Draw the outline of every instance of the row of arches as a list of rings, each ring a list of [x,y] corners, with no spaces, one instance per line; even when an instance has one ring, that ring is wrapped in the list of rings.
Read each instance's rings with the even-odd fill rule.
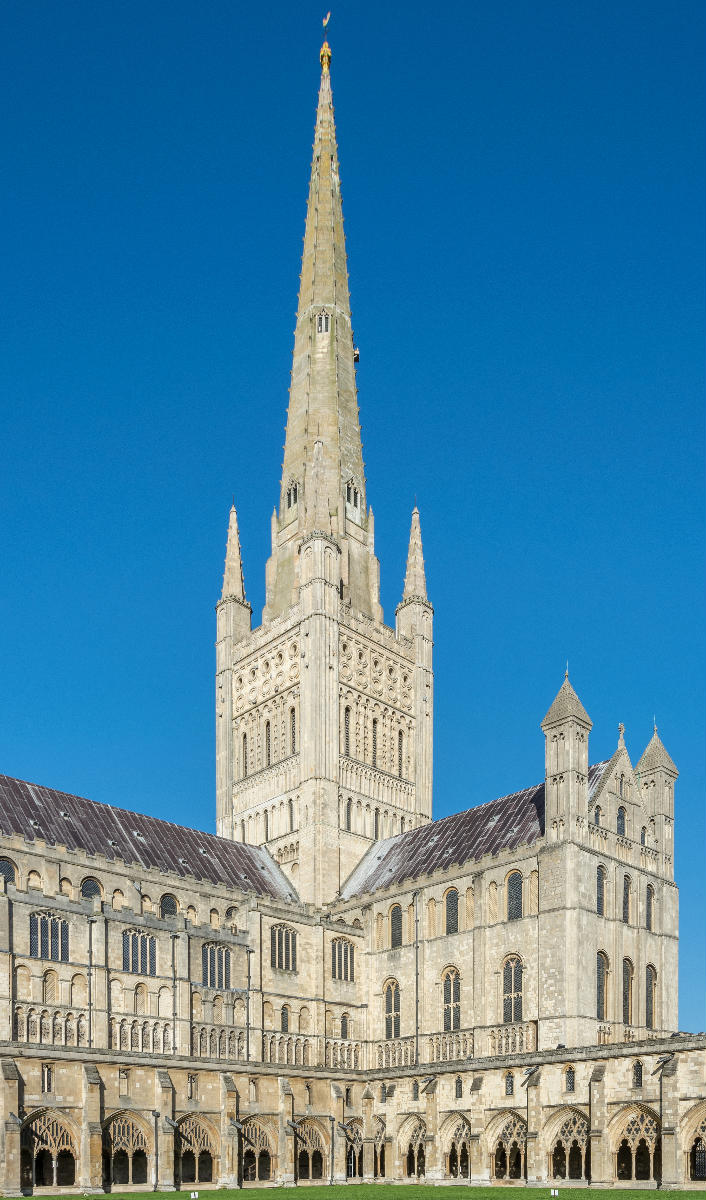
[[[622,961],[619,996],[614,999],[615,1007],[620,1001],[620,1016],[624,1025],[643,1025],[648,1029],[656,1028],[657,1003],[657,971],[653,964],[646,964],[644,979],[644,998],[639,996],[639,1004],[634,1004],[635,978],[635,970],[632,960],[626,957]],[[611,975],[610,961],[606,952],[600,949],[596,956],[596,1016],[599,1021],[610,1020],[611,1006],[610,981]]]
[[[236,745],[239,751],[241,780],[297,753],[299,737],[297,703],[281,697],[262,709],[255,709],[239,724],[235,731]]]
[[[401,779],[412,779],[412,725],[394,710],[376,704],[371,708],[369,702],[351,696],[342,708],[340,730],[340,753],[346,758],[353,759]]]

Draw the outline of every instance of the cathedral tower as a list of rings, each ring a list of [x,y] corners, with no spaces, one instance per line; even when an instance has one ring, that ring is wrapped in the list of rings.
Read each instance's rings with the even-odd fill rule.
[[[303,900],[319,904],[330,900],[373,840],[401,832],[431,819],[433,710],[432,608],[427,598],[418,510],[414,509],[404,590],[394,630],[385,625],[379,599],[379,565],[374,550],[374,517],[367,500],[357,400],[354,348],[330,72],[331,50],[324,41],[305,232],[279,504],[272,515],[272,547],[266,570],[266,599],[261,626],[252,632],[245,598],[235,509],[231,513],[223,593],[217,608],[217,826],[219,835],[267,846],[290,875]]]

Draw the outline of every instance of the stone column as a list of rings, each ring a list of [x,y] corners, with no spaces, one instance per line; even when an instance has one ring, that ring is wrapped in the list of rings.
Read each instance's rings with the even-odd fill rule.
[[[661,1085],[661,1117],[662,1121],[661,1138],[661,1185],[663,1189],[674,1189],[682,1186],[683,1155],[681,1151],[679,1135],[679,1118],[677,1076],[677,1059],[673,1058],[663,1067]]]
[[[444,1175],[442,1154],[439,1142],[437,1086],[439,1081],[435,1077],[424,1086],[423,1091],[425,1096],[426,1108],[425,1114],[427,1134],[425,1142],[425,1176],[428,1181],[436,1182],[443,1179]]]
[[[277,1183],[281,1185],[293,1185],[295,1178],[295,1156],[297,1152],[297,1140],[287,1122],[294,1120],[294,1098],[291,1087],[286,1079],[279,1078],[280,1098],[277,1153],[278,1157]]]
[[[373,1092],[367,1085],[362,1094],[363,1144],[363,1182],[368,1183],[374,1182],[374,1128],[373,1113],[374,1099]]]
[[[607,1125],[607,1116],[605,1094],[605,1066],[599,1065],[593,1068],[590,1080],[590,1120],[591,1126],[589,1133],[591,1152],[591,1184],[599,1186],[613,1184],[614,1170],[610,1147],[606,1131]]]
[[[528,1077],[526,1085],[527,1093],[527,1105],[526,1109],[527,1127],[526,1166],[526,1176],[528,1184],[538,1183],[544,1179],[546,1172],[543,1152],[539,1135],[542,1123],[540,1091],[541,1073],[537,1069],[534,1074]]]
[[[102,1193],[102,1140],[101,1111],[101,1077],[95,1065],[86,1063],[83,1070],[83,1096],[82,1121],[79,1154],[76,1172],[76,1184],[83,1193]]]

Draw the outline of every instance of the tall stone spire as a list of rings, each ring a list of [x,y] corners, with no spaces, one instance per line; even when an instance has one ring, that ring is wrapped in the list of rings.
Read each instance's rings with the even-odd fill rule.
[[[321,74],[307,210],[281,488],[280,521],[287,520],[293,494],[304,500],[304,523],[299,532],[307,532],[315,511],[339,512],[338,531],[343,532],[342,496],[348,484],[355,486],[360,504],[360,516],[365,516],[365,486],[355,378],[354,355],[338,157],[329,66],[332,52],[325,41],[320,54]],[[314,500],[307,492],[314,487],[312,472],[322,495]],[[321,442],[320,458],[314,471],[315,443]]]
[[[403,600],[414,598],[427,600],[426,583],[421,534],[419,512],[415,505],[412,514],[411,528],[403,595]]]
[[[236,508],[233,504],[230,511],[224,577],[221,599],[234,598],[244,603],[245,599],[242,564]]]

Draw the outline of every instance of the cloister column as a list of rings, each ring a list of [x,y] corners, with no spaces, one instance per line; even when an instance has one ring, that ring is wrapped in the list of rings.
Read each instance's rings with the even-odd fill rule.
[[[614,1178],[614,1166],[606,1131],[607,1117],[604,1080],[605,1068],[602,1064],[593,1068],[590,1080],[590,1118],[591,1126],[589,1133],[591,1152],[591,1183],[596,1184],[611,1184]]]
[[[425,1115],[427,1135],[424,1148],[425,1154],[425,1179],[433,1182],[443,1179],[443,1156],[439,1141],[438,1105],[437,1090],[438,1080],[434,1077],[422,1089],[425,1099],[426,1110]]]
[[[370,1183],[374,1182],[374,1130],[373,1115],[374,1097],[370,1088],[366,1085],[362,1097],[363,1143],[363,1182]]]
[[[297,1151],[297,1141],[287,1122],[294,1119],[293,1095],[291,1087],[286,1079],[280,1078],[280,1098],[277,1153],[278,1158],[277,1171],[277,1183],[283,1185],[292,1185],[295,1177],[294,1167],[295,1155]]]
[[[527,1108],[526,1112],[527,1122],[526,1177],[528,1184],[536,1183],[546,1179],[546,1158],[539,1135],[542,1123],[540,1092],[541,1071],[537,1070],[534,1074],[529,1077],[526,1084],[527,1094]]]
[[[171,1117],[173,1104],[173,1085],[168,1070],[158,1070],[156,1074],[155,1101],[155,1111],[160,1112],[156,1127],[157,1133],[158,1163],[159,1174],[158,1191],[175,1191],[175,1130],[164,1118]]]
[[[220,1152],[217,1159],[218,1174],[216,1179],[215,1172],[216,1163],[214,1163],[214,1182],[220,1187],[238,1187],[238,1133],[230,1121],[240,1119],[240,1095],[235,1078],[228,1072],[221,1072],[221,1081]],[[247,1081],[241,1081],[241,1088],[247,1087]]]
[[[0,1187],[4,1196],[21,1196],[21,1122],[18,1115],[19,1101],[19,1071],[13,1058],[1,1058],[2,1075],[1,1084],[3,1092],[3,1110],[7,1118],[0,1132]]]
[[[662,1189],[667,1189],[682,1187],[684,1180],[682,1173],[684,1157],[679,1144],[679,1124],[678,1093],[676,1080],[677,1072],[677,1061],[676,1057],[665,1064],[662,1071],[661,1154]]]

